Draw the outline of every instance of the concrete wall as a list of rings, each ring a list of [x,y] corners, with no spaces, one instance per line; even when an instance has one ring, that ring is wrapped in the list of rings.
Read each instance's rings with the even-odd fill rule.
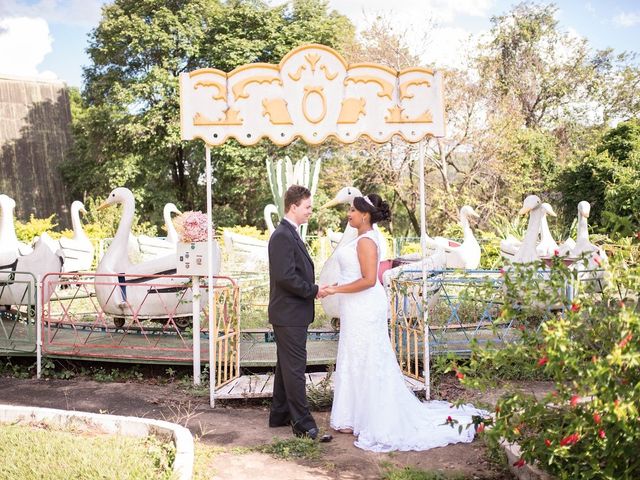
[[[70,220],[68,210],[69,200],[58,167],[61,162],[66,156],[71,145],[71,116],[68,90],[64,83],[0,76],[0,192],[8,195],[16,200],[16,218],[25,221],[32,214],[39,218],[47,217],[55,212],[60,227],[70,227]]]

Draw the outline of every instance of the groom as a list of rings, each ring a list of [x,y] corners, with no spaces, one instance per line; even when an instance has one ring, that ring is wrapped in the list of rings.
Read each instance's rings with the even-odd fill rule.
[[[314,265],[299,234],[300,225],[307,223],[312,212],[311,192],[305,187],[293,184],[286,192],[284,198],[285,217],[271,236],[268,247],[270,283],[270,297],[268,309],[269,321],[273,326],[277,351],[277,359],[273,390],[273,398],[269,419],[269,427],[291,425],[295,436],[307,436],[315,440],[318,435],[317,425],[310,412],[306,397],[306,387],[305,376],[307,356],[306,345],[308,325],[314,321],[314,300],[327,294],[314,283]]]

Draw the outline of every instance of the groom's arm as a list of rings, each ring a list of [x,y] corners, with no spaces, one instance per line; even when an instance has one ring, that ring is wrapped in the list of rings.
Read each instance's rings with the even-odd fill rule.
[[[295,250],[297,247],[293,238],[285,232],[274,232],[269,242],[268,249],[270,264],[270,274],[277,285],[293,295],[306,299],[317,297],[319,287],[303,278],[295,263]]]

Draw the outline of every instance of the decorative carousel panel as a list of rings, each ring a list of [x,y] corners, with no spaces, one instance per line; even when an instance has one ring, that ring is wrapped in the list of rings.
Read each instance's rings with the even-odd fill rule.
[[[427,136],[444,137],[444,116],[441,75],[424,68],[412,68],[398,72],[382,65],[365,63],[349,66],[336,51],[321,45],[306,45],[293,50],[277,65],[258,63],[241,66],[228,73],[213,69],[202,69],[180,75],[181,130],[183,140],[201,138],[210,145],[219,145],[232,137],[245,145],[253,145],[265,136],[276,144],[285,145],[299,137],[309,144],[318,144],[332,136],[344,143],[352,143],[363,134],[378,142],[384,142],[397,134],[413,143]]]

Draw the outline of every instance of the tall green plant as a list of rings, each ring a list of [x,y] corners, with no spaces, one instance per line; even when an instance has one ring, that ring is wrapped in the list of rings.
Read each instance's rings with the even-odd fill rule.
[[[317,189],[321,163],[320,157],[312,161],[305,156],[294,163],[287,155],[284,159],[279,159],[274,162],[271,158],[267,157],[266,162],[269,183],[274,203],[276,205],[280,218],[284,218],[284,196],[287,189],[292,185],[301,185],[307,187],[311,192],[312,199],[315,194]],[[305,238],[308,226],[306,224],[302,226],[302,238]]]

